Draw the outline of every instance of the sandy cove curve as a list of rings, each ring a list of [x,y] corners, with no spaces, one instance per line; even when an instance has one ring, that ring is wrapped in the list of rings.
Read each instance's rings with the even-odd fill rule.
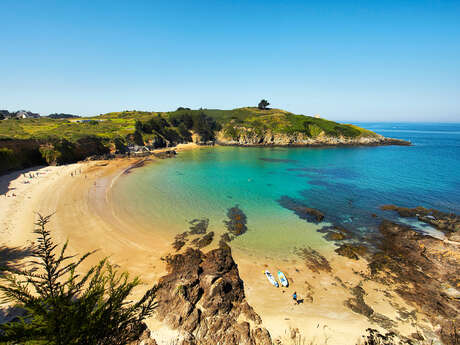
[[[105,257],[133,275],[139,275],[144,283],[134,294],[138,295],[165,274],[165,265],[161,258],[172,251],[171,243],[174,238],[152,225],[147,229],[134,223],[128,214],[116,214],[111,203],[111,188],[124,171],[140,160],[134,158],[80,163],[56,167],[45,167],[22,172],[26,175],[14,173],[0,177],[0,184],[7,192],[0,197],[1,236],[0,246],[21,247],[28,245],[34,238],[32,231],[37,212],[45,215],[54,213],[50,225],[54,239],[61,244],[69,239],[69,253],[80,254],[96,249],[96,253],[85,263],[84,269]],[[290,339],[290,329],[298,329],[303,339],[319,344],[355,344],[368,327],[381,328],[362,315],[354,313],[344,304],[351,296],[350,290],[361,282],[367,293],[365,300],[377,312],[395,321],[398,317],[398,308],[414,309],[394,294],[390,301],[385,297],[389,287],[370,281],[363,282],[359,272],[367,269],[364,260],[350,261],[331,253],[325,253],[332,266],[332,272],[311,272],[301,260],[287,261],[256,258],[245,252],[234,250],[233,256],[238,266],[240,275],[244,282],[247,301],[261,317],[263,324],[269,331],[274,339]],[[292,283],[289,288],[281,289],[272,288],[260,272],[266,267],[281,267]],[[178,336],[175,332],[152,318],[148,323],[158,344],[167,344]],[[412,319],[398,322],[397,330],[404,336],[417,332]],[[294,305],[291,296],[294,289],[305,302],[300,305]],[[156,164],[156,159],[149,159],[151,164]],[[29,179],[29,173],[38,176]],[[193,148],[185,146],[177,150]]]

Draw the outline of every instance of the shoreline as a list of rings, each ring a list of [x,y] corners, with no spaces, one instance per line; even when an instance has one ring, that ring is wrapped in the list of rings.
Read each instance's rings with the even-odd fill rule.
[[[8,192],[17,195],[8,197],[2,195],[0,201],[0,215],[3,219],[0,246],[17,247],[26,245],[35,238],[32,229],[36,211],[46,214],[55,212],[49,227],[56,242],[62,243],[69,238],[69,253],[74,254],[99,249],[83,266],[84,270],[105,256],[133,275],[139,275],[144,283],[135,294],[139,294],[166,273],[161,257],[173,251],[170,245],[173,239],[165,236],[153,226],[148,229],[133,223],[126,214],[116,215],[111,204],[111,188],[124,172],[143,159],[137,158],[123,158],[106,161],[92,161],[63,166],[38,168],[32,172],[39,175],[26,183],[28,177],[20,176],[10,181],[8,187],[15,188]],[[361,275],[354,273],[365,270],[365,260],[352,262],[332,253],[328,259],[332,267],[332,272],[311,272],[300,259],[290,263],[272,259],[263,259],[264,263],[253,264],[256,259],[249,253],[235,249],[233,254],[243,281],[248,302],[262,318],[262,322],[272,335],[272,339],[285,337],[290,329],[298,328],[304,338],[321,343],[328,339],[330,344],[344,344],[344,338],[350,345],[355,343],[368,327],[379,328],[362,315],[354,313],[344,303],[351,297],[350,290],[362,281]],[[397,310],[383,300],[386,287],[375,282],[364,282],[367,292],[366,301],[379,312],[396,320]],[[260,272],[266,265],[272,270],[281,266],[293,285],[285,290],[272,288]],[[166,344],[171,337],[177,336],[176,332],[153,319],[147,321],[158,344]],[[403,322],[398,329],[406,336],[417,330],[408,322]],[[294,290],[306,301],[300,305],[293,305],[291,295]],[[396,296],[392,301],[398,305],[413,309]],[[178,151],[196,148],[200,146],[177,147]],[[156,158],[150,158],[148,164],[155,164]],[[4,184],[8,178],[3,175],[0,180]],[[204,252],[213,248],[214,243],[209,247],[205,247]]]
[[[375,142],[361,143],[349,142],[351,143],[328,143],[324,142],[312,143],[303,143],[275,144],[269,143],[263,144],[255,143],[257,144],[249,143],[226,143],[217,141],[215,145],[219,146],[242,147],[254,147],[265,148],[276,147],[299,148],[328,148],[341,147],[339,148],[348,147],[367,147],[390,146],[413,146],[412,142],[401,139],[392,138],[384,137],[384,140]]]

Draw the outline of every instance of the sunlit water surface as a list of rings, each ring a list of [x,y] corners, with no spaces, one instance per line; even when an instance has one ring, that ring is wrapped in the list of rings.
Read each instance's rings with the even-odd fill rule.
[[[361,123],[360,125],[383,135],[412,141],[414,146],[299,148],[256,148],[222,147],[206,148],[182,152],[175,159],[165,159],[135,170],[117,180],[112,191],[115,210],[131,217],[153,231],[164,231],[173,236],[188,229],[190,220],[198,218],[210,218],[209,230],[215,231],[219,237],[223,231],[228,209],[237,204],[247,216],[248,232],[234,241],[232,245],[244,251],[269,256],[281,257],[293,252],[295,248],[306,246],[317,248],[331,246],[315,230],[321,226],[306,222],[279,204],[280,198],[287,196],[301,203],[320,210],[325,214],[325,221],[344,225],[352,231],[364,237],[375,234],[377,225],[381,217],[397,219],[393,213],[380,211],[379,205],[392,204],[413,207],[420,205],[446,211],[460,212],[460,124],[427,124]],[[430,228],[411,220],[404,221],[430,232]]]

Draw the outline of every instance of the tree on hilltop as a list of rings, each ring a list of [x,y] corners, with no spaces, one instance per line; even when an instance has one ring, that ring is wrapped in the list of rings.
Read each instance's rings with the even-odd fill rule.
[[[268,109],[268,107],[270,104],[267,100],[263,99],[259,102],[258,107],[259,109],[264,110]]]

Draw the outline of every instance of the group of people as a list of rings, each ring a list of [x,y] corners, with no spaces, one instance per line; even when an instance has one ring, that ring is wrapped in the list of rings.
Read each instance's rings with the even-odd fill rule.
[[[73,177],[73,176],[77,176],[77,174],[80,175],[82,173],[80,168],[78,171],[76,170],[72,172],[71,172],[70,176]]]
[[[23,173],[24,178],[28,178],[27,177],[30,179],[34,178],[39,177],[39,173],[38,172],[36,173],[28,173],[26,176],[26,173]]]

